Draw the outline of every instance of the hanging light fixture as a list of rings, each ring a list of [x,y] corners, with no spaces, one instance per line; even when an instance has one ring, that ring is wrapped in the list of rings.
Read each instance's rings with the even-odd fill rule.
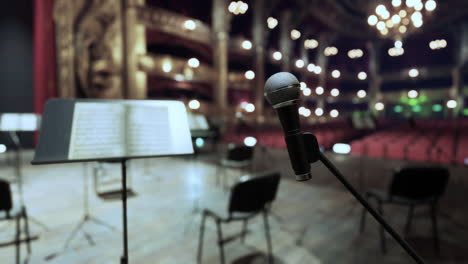
[[[375,27],[379,32],[381,36],[397,40],[401,40],[405,38],[405,36],[415,31],[423,26],[424,22],[431,14],[435,10],[437,6],[436,0],[392,0],[390,5],[389,1],[381,1],[372,11],[366,20],[371,27]]]

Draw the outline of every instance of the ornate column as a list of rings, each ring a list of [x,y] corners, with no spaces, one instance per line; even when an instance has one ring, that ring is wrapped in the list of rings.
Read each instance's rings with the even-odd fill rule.
[[[454,35],[455,45],[454,54],[454,58],[455,64],[451,71],[452,79],[452,86],[449,91],[450,99],[456,100],[458,104],[456,108],[451,111],[452,117],[458,117],[464,108],[464,80],[463,76],[464,66],[468,60],[468,22],[462,22],[455,30]]]
[[[144,26],[138,23],[138,7],[143,7],[145,3],[145,0],[121,0],[122,7],[122,26],[123,46],[122,50],[123,54],[122,59],[123,65],[122,69],[124,72],[125,77],[123,78],[124,90],[124,96],[129,99],[145,99],[147,96],[147,88],[146,73],[138,69],[138,67],[140,56],[146,54],[146,43]]]
[[[224,0],[213,0],[212,17],[213,21],[212,21],[214,45],[214,55],[213,53],[214,68],[216,72],[215,80],[213,85],[214,89],[214,93],[217,111],[220,116],[224,116],[226,114],[227,104],[228,76],[228,44],[229,36],[228,32],[229,26],[230,16],[227,12],[227,2]]]
[[[254,14],[253,23],[253,36],[254,52],[255,79],[254,84],[255,106],[256,107],[255,116],[256,122],[261,123],[264,119],[263,113],[264,105],[264,98],[263,91],[264,93],[265,73],[265,29],[265,19],[266,21],[264,10],[265,10],[264,6],[265,0],[255,0],[253,10]]]
[[[291,59],[292,45],[292,41],[290,35],[292,28],[291,22],[292,14],[290,10],[285,10],[281,13],[279,22],[280,24],[280,52],[282,53],[282,57],[281,70],[288,73],[291,69]]]
[[[368,72],[369,70],[368,77],[369,82],[368,91],[368,105],[369,111],[376,115],[378,113],[374,106],[382,97],[380,89],[382,82],[382,78],[379,71],[380,67],[380,61],[379,57],[380,43],[378,42],[368,42],[367,45],[367,49],[369,53],[369,67]]]

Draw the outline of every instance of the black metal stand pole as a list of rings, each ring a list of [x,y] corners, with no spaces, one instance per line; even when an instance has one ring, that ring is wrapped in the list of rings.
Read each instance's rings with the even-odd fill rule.
[[[123,227],[123,254],[121,257],[121,264],[128,264],[128,246],[127,225],[127,185],[126,180],[127,182],[126,171],[126,159],[122,159],[121,161],[122,177],[122,189],[121,191],[122,199]]]
[[[320,160],[330,171],[346,188],[364,207],[384,228],[388,232],[405,250],[418,264],[424,264],[424,261],[405,240],[401,238],[398,234],[371,206],[354,188],[346,179],[341,173],[327,158],[322,152],[318,155]]]

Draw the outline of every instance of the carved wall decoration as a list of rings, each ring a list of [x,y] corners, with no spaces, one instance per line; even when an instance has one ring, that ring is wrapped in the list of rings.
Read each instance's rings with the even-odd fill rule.
[[[59,93],[59,97],[114,98],[121,98],[123,94],[121,82],[122,50],[120,11],[120,0],[55,0],[54,17],[56,25],[56,37]]]

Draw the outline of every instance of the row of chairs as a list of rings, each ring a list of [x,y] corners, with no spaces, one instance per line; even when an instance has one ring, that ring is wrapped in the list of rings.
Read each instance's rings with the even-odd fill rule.
[[[468,158],[468,136],[463,133],[448,129],[444,130],[423,130],[406,127],[402,127],[392,130],[380,132],[355,141],[351,142],[351,153],[355,155],[365,155],[371,157],[418,161],[427,161],[445,164],[464,164],[466,158]]]

